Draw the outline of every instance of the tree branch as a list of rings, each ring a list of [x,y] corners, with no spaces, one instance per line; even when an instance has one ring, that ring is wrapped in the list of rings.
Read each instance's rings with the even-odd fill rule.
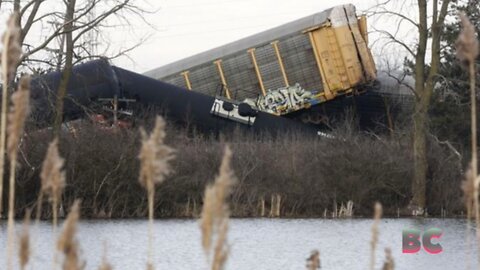
[[[417,56],[416,55],[410,47],[405,43],[396,38],[396,37],[389,32],[385,30],[380,30],[373,27],[373,29],[377,32],[382,34],[388,38],[391,41],[401,46],[413,57]]]
[[[34,3],[32,10],[29,15],[27,21],[23,27],[22,29],[21,38],[21,40],[22,44],[24,40],[30,29],[33,24],[35,18],[38,12],[40,5],[46,0],[36,0],[29,2],[29,3],[26,7],[25,5],[26,8],[33,3]],[[24,10],[21,11],[24,12]]]

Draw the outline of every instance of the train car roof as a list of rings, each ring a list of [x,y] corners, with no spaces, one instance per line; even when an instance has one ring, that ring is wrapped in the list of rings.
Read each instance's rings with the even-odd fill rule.
[[[266,44],[275,40],[284,38],[301,32],[305,30],[322,24],[329,20],[332,12],[338,9],[346,8],[355,10],[355,7],[351,4],[341,5],[330,8],[323,11],[273,28],[212,49],[206,51],[163,66],[144,73],[144,75],[157,79],[163,78],[167,76],[187,70],[210,61],[214,61],[221,58],[238,52],[243,50],[245,51],[253,47],[257,47]]]

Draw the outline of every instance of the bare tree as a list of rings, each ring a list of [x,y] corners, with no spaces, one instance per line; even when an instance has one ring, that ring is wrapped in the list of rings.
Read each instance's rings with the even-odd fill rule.
[[[52,70],[57,70],[62,72],[60,84],[57,94],[55,109],[54,130],[59,131],[62,120],[63,105],[67,87],[73,65],[87,59],[102,57],[112,59],[121,56],[142,44],[146,40],[142,38],[133,45],[112,54],[107,52],[111,47],[106,47],[104,52],[100,54],[91,51],[91,44],[97,41],[86,38],[93,32],[100,33],[105,29],[115,26],[115,23],[123,25],[129,25],[132,18],[139,19],[148,24],[142,17],[147,11],[140,7],[141,0],[62,0],[32,0],[26,1],[14,0],[12,9],[17,11],[21,14],[19,18],[22,30],[21,39],[24,48],[24,52],[19,65],[34,70],[39,66]],[[37,29],[49,23],[49,29],[40,41],[28,38],[31,29]],[[59,11],[58,6],[64,6],[66,11]],[[54,10],[50,9],[46,5],[52,5]],[[42,13],[41,6],[45,10],[51,10]],[[57,45],[54,40],[60,40]]]
[[[9,9],[18,13],[18,23],[20,27],[20,42],[23,46],[23,54],[11,73],[16,73],[19,66],[28,67],[33,70],[38,63],[44,66],[58,66],[58,70],[63,70],[56,100],[54,120],[56,133],[60,130],[63,115],[63,105],[66,93],[66,88],[70,78],[73,65],[85,58],[80,56],[76,51],[85,50],[85,41],[81,39],[92,31],[101,32],[105,26],[112,26],[115,22],[128,25],[133,16],[147,23],[142,16],[146,11],[140,7],[141,0],[30,0],[15,0],[7,2],[0,0],[0,7],[4,10]],[[42,30],[42,38],[29,38],[31,31]],[[66,43],[55,46],[52,41],[58,38],[64,39]],[[117,57],[130,50],[131,48],[113,54],[113,57]],[[99,11],[98,15],[89,16],[96,7]],[[87,54],[86,59],[91,59],[100,55]],[[46,54],[54,52],[51,59],[45,59]],[[8,101],[8,94],[4,94],[2,98]],[[44,35],[43,32],[46,25],[50,25]],[[144,41],[140,40],[132,49]],[[52,59],[59,59],[58,64],[53,61]],[[58,11],[58,6],[66,8]],[[4,87],[11,82],[3,82]],[[11,6],[4,3],[11,3]],[[4,155],[3,151],[0,155]]]
[[[393,31],[379,31],[389,42],[400,46],[405,49],[410,60],[413,60],[413,70],[415,81],[415,87],[412,89],[415,96],[413,119],[413,142],[414,174],[412,184],[412,191],[413,197],[411,201],[410,206],[414,215],[423,214],[426,203],[427,159],[426,139],[427,133],[428,113],[435,85],[438,79],[438,74],[440,62],[441,36],[451,0],[435,0],[431,1],[423,0],[417,0],[415,5],[417,12],[418,20],[396,11],[385,8],[387,4],[395,3],[397,4],[406,5],[408,1],[401,1],[387,0],[374,7],[371,11],[374,13],[399,18],[398,28]],[[412,46],[397,36],[399,29],[403,23],[407,23],[414,27],[418,34],[415,46]],[[430,56],[428,56],[428,49],[430,49]],[[430,62],[426,61],[429,57]]]
[[[66,46],[66,51],[65,66],[63,70],[57,94],[56,106],[54,124],[54,130],[57,135],[60,130],[62,120],[64,101],[66,94],[68,82],[69,82],[73,66],[73,56],[74,50],[73,29],[74,27],[73,22],[76,4],[76,0],[66,0],[65,2],[66,8],[64,30],[65,34]]]
[[[151,13],[142,7],[148,3],[144,0],[81,0],[75,1],[74,14],[70,21],[65,20],[66,14],[65,9],[59,11],[58,7],[66,6],[69,1],[57,0],[33,0],[23,1],[19,0],[7,1],[13,5],[7,5],[0,0],[0,8],[19,11],[22,32],[20,37],[25,51],[19,65],[32,69],[39,65],[52,69],[65,64],[66,59],[65,42],[56,43],[51,41],[59,39],[65,39],[67,32],[65,25],[71,22],[72,26],[69,31],[74,32],[72,38],[74,46],[73,63],[77,63],[85,59],[104,57],[111,59],[121,56],[142,44],[146,38],[141,38],[132,46],[113,53],[109,45],[102,54],[92,53],[89,49],[89,40],[84,37],[93,32],[101,33],[106,29],[121,25],[129,25],[132,19],[139,20],[153,28],[144,18],[145,13]],[[42,39],[28,37],[32,29],[42,32]]]
[[[412,188],[413,194],[413,198],[411,202],[411,206],[418,209],[422,214],[426,204],[426,188],[427,166],[426,148],[427,124],[428,110],[430,106],[433,92],[440,64],[440,44],[442,31],[450,2],[450,0],[434,0],[432,3],[432,15],[428,14],[426,0],[418,0],[419,14],[419,41],[415,61],[415,91],[417,94],[415,105],[415,111],[413,116],[414,128],[414,176]],[[431,57],[430,68],[426,69],[427,46],[429,35],[431,35]],[[429,32],[427,19],[431,15],[432,19]]]
[[[117,15],[122,18],[120,12],[125,9],[132,11],[136,14],[140,11],[144,11],[130,4],[131,0],[113,0],[114,5],[94,18],[90,18],[87,16],[100,2],[100,0],[93,0],[87,1],[87,5],[77,7],[76,0],[70,0],[65,2],[66,6],[65,21],[63,29],[65,36],[65,63],[62,71],[62,75],[57,95],[54,124],[54,132],[58,135],[63,119],[63,106],[68,84],[71,74],[73,65],[75,64],[74,60],[75,52],[84,51],[88,54],[84,57],[77,57],[77,62],[85,58],[89,59],[97,56],[85,48],[85,44],[82,44],[82,38],[93,31],[98,31],[98,27],[106,20],[113,15]],[[116,55],[118,56],[134,47]]]

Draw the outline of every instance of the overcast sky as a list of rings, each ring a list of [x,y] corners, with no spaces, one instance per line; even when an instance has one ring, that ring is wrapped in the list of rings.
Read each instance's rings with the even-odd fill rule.
[[[334,1],[320,0],[136,0],[132,3],[140,3],[141,7],[149,11],[143,18],[150,26],[135,16],[128,16],[130,26],[111,26],[112,22],[104,22],[104,34],[108,40],[100,45],[99,54],[107,47],[111,56],[119,51],[130,47],[148,37],[139,47],[128,53],[128,57],[122,57],[113,61],[115,65],[141,73],[207,50],[235,41],[239,39],[327,9],[337,5],[352,3],[356,6],[358,15],[371,8],[376,4],[386,0],[338,0]],[[385,58],[389,56],[389,66],[394,61],[398,62],[398,67],[402,65],[404,54],[396,48],[392,49],[379,41],[379,34],[369,33],[370,43],[378,67],[382,66]],[[394,32],[399,19],[393,16],[377,16],[369,19],[369,32],[378,28]],[[415,19],[416,1],[412,0],[396,1],[387,8]],[[27,37],[27,42],[31,44],[39,43],[47,37],[46,32],[53,30],[48,23],[41,23],[32,28]],[[413,47],[417,36],[410,25],[402,25],[398,37],[403,40],[409,40],[409,44]],[[57,1],[45,1],[39,14],[50,12],[53,8],[63,12],[64,6]],[[0,33],[5,29],[5,21],[11,11],[11,3],[5,3],[0,12]],[[100,2],[105,5],[110,2]]]
[[[112,38],[115,47],[131,43],[148,34],[150,38],[140,47],[129,53],[130,59],[124,58],[115,60],[113,64],[138,72],[144,72],[195,54],[236,40],[279,25],[294,20],[319,12],[336,5],[351,3],[357,7],[357,14],[369,8],[377,2],[376,0],[329,1],[325,0],[258,0],[167,0],[159,1],[149,0],[150,5],[149,10],[159,10],[154,13],[145,16],[146,20],[154,26],[156,31],[139,22],[137,27],[133,27],[135,33],[119,31]]]

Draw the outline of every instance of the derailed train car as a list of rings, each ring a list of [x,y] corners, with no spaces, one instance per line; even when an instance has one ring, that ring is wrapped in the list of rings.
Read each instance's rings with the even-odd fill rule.
[[[354,7],[352,4],[334,7],[312,15],[199,54],[195,55],[148,72],[145,75],[191,90],[214,96],[219,96],[245,102],[258,110],[277,115],[286,115],[348,95],[361,94],[372,88],[376,81],[376,67],[369,49],[365,15],[358,18]]]
[[[227,100],[221,105],[224,110],[228,111],[227,115],[220,117],[210,110],[215,106],[216,98],[181,88],[118,67],[112,66],[105,60],[97,60],[75,66],[67,90],[63,113],[63,118],[66,122],[98,114],[108,114],[115,118],[121,115],[127,115],[132,119],[146,108],[154,108],[168,119],[176,123],[194,125],[200,130],[207,132],[227,132],[238,128],[259,134],[268,133],[274,135],[283,134],[287,132],[301,132],[305,134],[318,135],[315,127],[295,121],[252,109],[246,104],[242,105]],[[59,71],[42,76],[35,77],[31,83],[32,114],[37,125],[43,127],[51,125],[54,117],[56,96],[61,76]]]
[[[357,17],[354,5],[342,5],[313,15],[180,61],[141,75],[111,65],[105,60],[94,61],[74,67],[65,100],[64,117],[66,121],[83,117],[90,112],[102,110],[112,112],[115,119],[121,114],[135,116],[139,108],[153,106],[161,109],[171,120],[195,125],[207,131],[226,131],[238,127],[260,133],[280,134],[290,131],[304,131],[311,134],[319,134],[318,127],[307,123],[323,124],[317,119],[322,119],[330,113],[344,110],[346,105],[354,103],[357,107],[384,114],[382,98],[369,91],[376,82],[375,65],[367,45],[366,22],[364,17]],[[61,73],[52,73],[33,79],[32,96],[34,103],[34,113],[38,123],[48,123],[53,117],[53,107]],[[367,98],[349,99],[344,97],[357,95]]]

